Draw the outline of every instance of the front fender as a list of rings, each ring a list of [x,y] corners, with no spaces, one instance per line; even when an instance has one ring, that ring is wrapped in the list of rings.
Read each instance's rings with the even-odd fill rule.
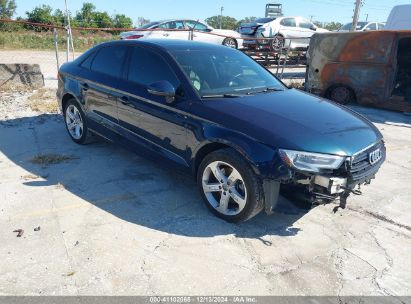
[[[289,171],[287,168],[282,162],[278,154],[278,150],[262,143],[244,134],[231,130],[230,130],[218,125],[210,125],[208,126],[203,126],[201,134],[197,134],[197,138],[198,144],[192,152],[192,163],[195,163],[200,151],[210,145],[219,144],[233,148],[245,158],[249,162],[255,173],[264,179],[272,179],[281,180],[289,177]]]

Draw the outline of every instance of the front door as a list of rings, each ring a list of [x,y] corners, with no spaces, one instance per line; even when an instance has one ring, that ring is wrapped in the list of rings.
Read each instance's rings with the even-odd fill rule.
[[[176,88],[180,87],[180,82],[175,74],[162,56],[151,49],[147,47],[132,46],[128,63],[128,68],[127,81],[121,84],[121,89],[125,94],[119,98],[118,109],[119,122],[125,132],[124,136],[136,143],[141,144],[179,163],[187,166],[186,155],[186,117],[177,108],[178,103],[185,103],[181,98],[177,98],[176,104],[167,104],[164,97],[152,95],[147,90],[147,86],[155,82],[163,80],[167,80]]]

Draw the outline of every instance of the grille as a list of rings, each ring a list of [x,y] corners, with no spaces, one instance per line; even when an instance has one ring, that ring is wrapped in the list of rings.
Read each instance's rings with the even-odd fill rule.
[[[373,177],[380,167],[384,161],[386,157],[386,149],[382,141],[369,148],[353,156],[350,166],[349,164],[349,184],[360,184]],[[374,164],[370,164],[369,159],[369,154],[379,148],[382,153],[382,157],[378,162]]]

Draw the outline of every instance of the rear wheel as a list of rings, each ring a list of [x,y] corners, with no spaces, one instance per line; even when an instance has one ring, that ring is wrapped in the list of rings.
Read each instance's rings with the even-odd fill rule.
[[[87,126],[84,113],[79,105],[75,99],[70,99],[66,104],[64,108],[64,116],[66,128],[70,136],[73,141],[79,144],[85,144],[89,142],[91,136]]]
[[[238,48],[238,44],[236,40],[233,38],[225,38],[222,44],[225,46],[232,48],[233,48],[237,49]]]
[[[328,98],[338,103],[345,105],[355,100],[355,96],[352,90],[348,87],[340,85],[341,86],[335,86],[331,88],[330,89],[327,95]]]
[[[231,149],[223,149],[211,153],[204,158],[199,167],[197,175],[197,181],[204,200],[208,208],[217,216],[229,222],[241,222],[249,219],[256,215],[262,210],[264,206],[262,184],[250,166],[244,159],[244,158],[235,151]]]

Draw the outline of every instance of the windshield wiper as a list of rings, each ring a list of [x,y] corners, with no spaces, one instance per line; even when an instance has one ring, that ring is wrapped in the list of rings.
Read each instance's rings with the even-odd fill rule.
[[[255,94],[262,93],[273,92],[284,91],[283,89],[275,87],[266,87],[268,88],[264,88],[264,89],[259,91],[249,92],[249,94]]]
[[[203,95],[200,97],[205,98],[230,98],[243,97],[246,95],[240,94],[212,94],[208,95]]]

